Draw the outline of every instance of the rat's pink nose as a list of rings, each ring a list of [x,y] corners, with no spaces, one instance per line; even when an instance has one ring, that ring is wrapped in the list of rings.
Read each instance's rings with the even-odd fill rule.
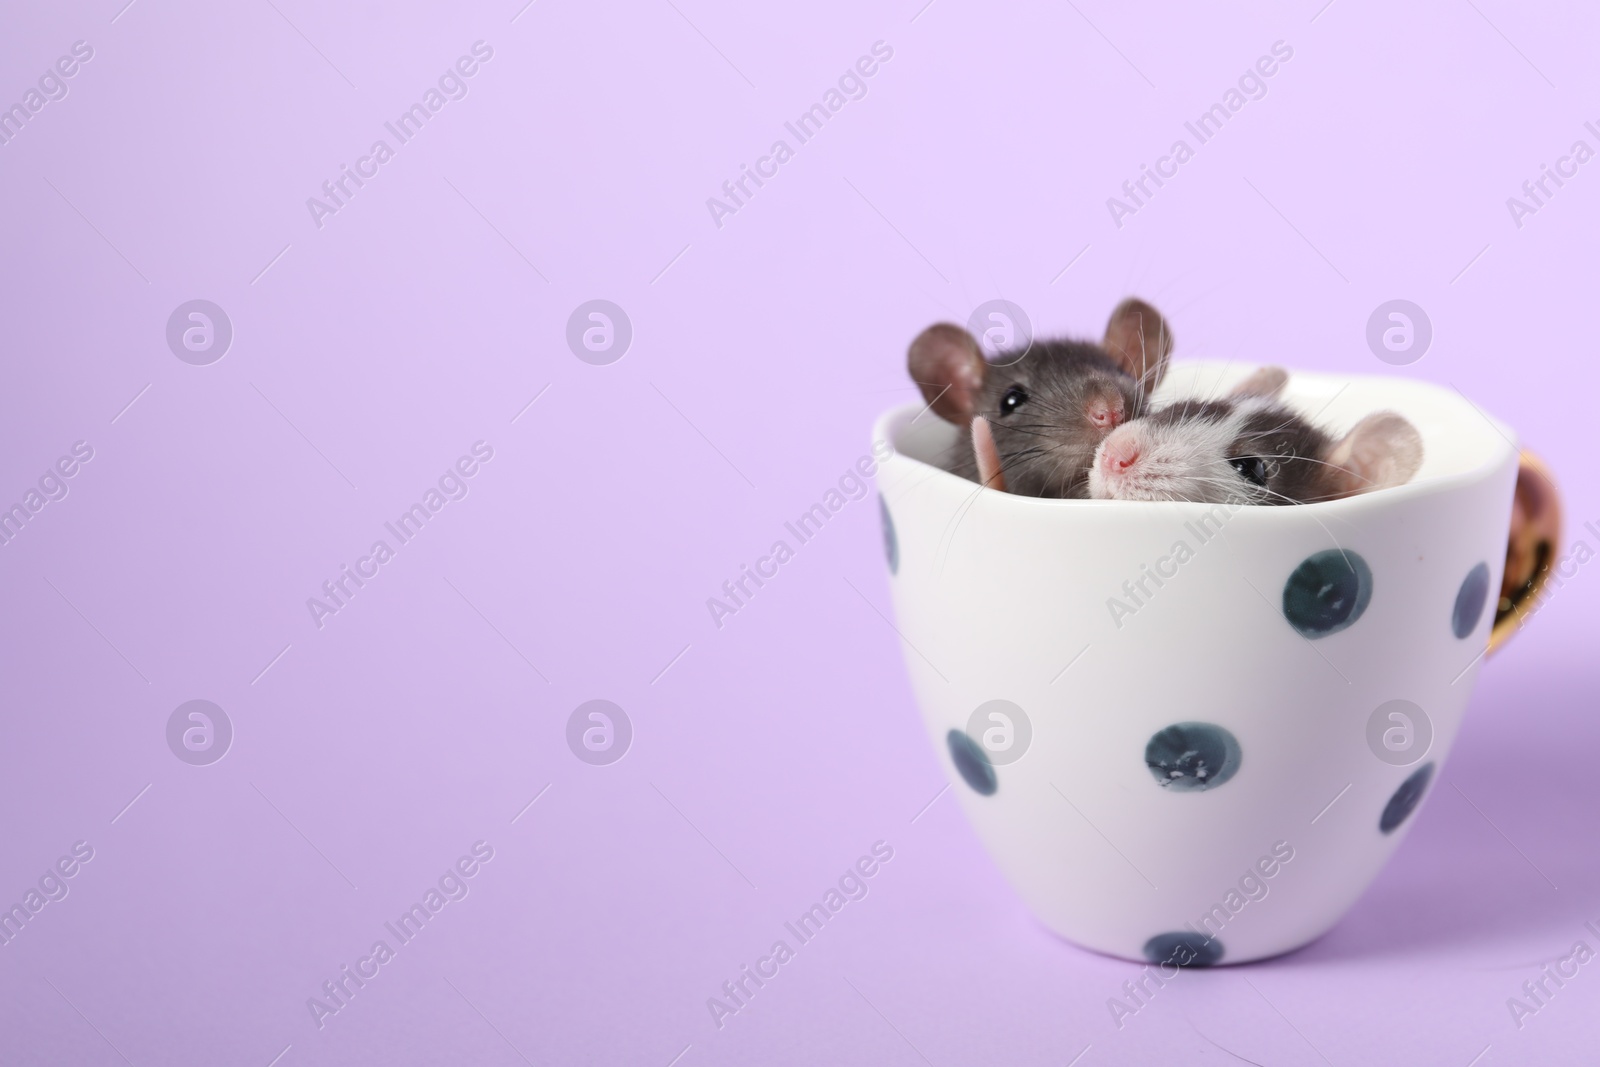
[[[1102,446],[1101,465],[1108,474],[1123,474],[1138,461],[1140,454],[1139,444],[1131,434],[1122,434],[1109,437]]]
[[[1086,407],[1086,414],[1093,425],[1103,431],[1110,431],[1122,423],[1124,416],[1123,406],[1120,396],[1110,400],[1097,398],[1090,401]]]

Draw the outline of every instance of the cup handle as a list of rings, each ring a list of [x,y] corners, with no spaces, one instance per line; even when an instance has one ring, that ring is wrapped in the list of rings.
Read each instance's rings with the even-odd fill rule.
[[[1532,452],[1523,449],[1520,455],[1503,580],[1487,650],[1492,653],[1505,643],[1537,609],[1560,544],[1562,513],[1561,499],[1548,467]]]

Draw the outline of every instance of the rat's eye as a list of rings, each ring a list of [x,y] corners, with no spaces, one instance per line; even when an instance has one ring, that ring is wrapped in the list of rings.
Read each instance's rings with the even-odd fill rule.
[[[1228,460],[1239,474],[1248,481],[1260,487],[1265,487],[1267,479],[1266,465],[1260,457],[1241,457]]]
[[[1002,417],[1010,414],[1023,404],[1030,398],[1028,392],[1022,386],[1011,386],[1003,396],[1000,403],[1000,413]]]

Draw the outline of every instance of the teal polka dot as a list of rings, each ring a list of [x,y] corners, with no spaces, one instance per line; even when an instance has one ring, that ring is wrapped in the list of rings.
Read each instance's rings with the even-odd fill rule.
[[[1490,579],[1488,564],[1480,561],[1467,575],[1458,592],[1452,615],[1452,629],[1457,638],[1464,639],[1470,636],[1478,625],[1488,598]]]
[[[1202,791],[1219,786],[1233,777],[1239,769],[1242,753],[1238,741],[1231,732],[1217,725],[1200,722],[1183,722],[1166,727],[1152,736],[1145,749],[1145,762],[1151,774],[1162,787],[1177,792]]]
[[[1330,549],[1313,554],[1297,567],[1285,584],[1282,597],[1282,610],[1287,621],[1303,636],[1313,639],[1339,632],[1354,624],[1364,613],[1372,596],[1373,576],[1367,563],[1359,554],[1346,549]]]
[[[1220,962],[1224,954],[1223,945],[1215,938],[1203,938],[1189,930],[1156,935],[1148,940],[1143,947],[1143,954],[1150,963],[1155,965],[1170,964],[1180,967],[1199,968],[1208,967]]]
[[[1382,833],[1389,834],[1402,825],[1417,807],[1427,790],[1435,770],[1435,763],[1429,762],[1407,778],[1387,803],[1380,818],[1379,828]]]
[[[879,497],[880,511],[885,553],[891,575],[897,574],[899,561],[898,542],[895,526],[885,500],[880,492]]]
[[[985,796],[993,795],[997,790],[998,784],[996,771],[981,748],[964,731],[951,729],[946,737],[953,762],[963,779],[975,792]]]

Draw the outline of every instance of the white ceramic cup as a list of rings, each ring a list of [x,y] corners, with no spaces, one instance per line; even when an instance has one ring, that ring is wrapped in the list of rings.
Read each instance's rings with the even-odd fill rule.
[[[893,602],[914,693],[953,790],[985,845],[1031,909],[1050,929],[1090,950],[1169,966],[1246,962],[1296,949],[1326,932],[1364,891],[1394,849],[1451,748],[1495,622],[1520,456],[1511,431],[1453,390],[1407,379],[1293,374],[1284,402],[1340,434],[1370,412],[1391,409],[1410,419],[1425,439],[1425,464],[1409,485],[1336,501],[1280,507],[1025,498],[982,488],[935,466],[959,431],[916,404],[885,413],[874,432],[896,448],[878,474]],[[1251,368],[1180,360],[1155,399],[1220,395]]]

